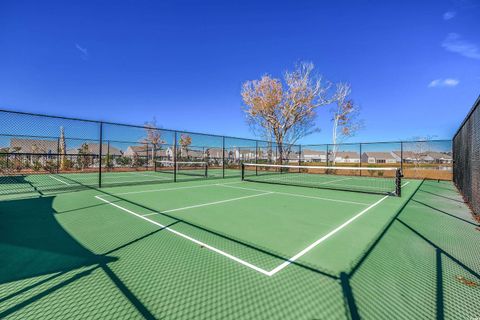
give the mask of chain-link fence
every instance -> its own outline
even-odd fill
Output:
[[[453,140],[454,172],[454,181],[466,200],[470,205],[474,213],[480,214],[480,96],[456,133]]]
[[[350,143],[334,145],[333,144],[305,145],[301,145],[301,161],[302,165],[312,165],[344,167],[401,167],[405,178],[445,180],[452,180],[452,140],[424,140],[419,141],[380,142],[362,143]]]
[[[452,142],[448,140],[416,141],[306,145],[279,145],[274,142],[155,128],[148,125],[139,126],[0,110],[0,194],[75,188],[181,181],[203,178],[240,177],[241,164],[245,162],[292,165],[306,165],[364,167],[401,167],[406,178],[452,179]]]

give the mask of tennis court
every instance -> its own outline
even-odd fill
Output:
[[[476,318],[480,309],[473,301],[480,300],[479,281],[479,226],[452,181],[440,181],[441,169],[425,169],[418,163],[413,175],[408,142],[358,145],[358,152],[343,152],[351,158],[337,161],[326,146],[296,146],[286,159],[279,158],[278,149],[267,142],[156,129],[167,141],[160,147],[144,141],[147,130],[139,126],[91,122],[77,126],[79,120],[7,113],[8,117],[21,117],[19,130],[4,132],[8,146],[0,156],[0,319],[69,319],[73,318],[156,319],[412,319]],[[371,164],[367,158],[360,159],[361,150],[389,147],[390,154],[400,154],[399,162]],[[177,142],[185,135],[190,136],[195,147],[184,148]],[[29,133],[30,123],[44,121],[41,132]],[[428,149],[448,150],[440,140]],[[73,137],[56,137],[62,127]],[[46,148],[53,152],[37,150],[31,146]],[[436,156],[449,156],[447,151]]]
[[[342,299],[341,274],[352,268],[417,188],[420,181],[402,181],[403,197],[242,181],[239,177],[223,179],[198,179],[177,183],[153,184],[82,190],[57,194],[42,190],[42,183],[88,183],[90,176],[85,174],[25,176],[24,181],[31,181],[39,195],[11,196],[1,202],[4,226],[3,239],[8,245],[2,250],[18,268],[18,274],[1,274],[9,280],[3,287],[1,318],[25,318],[43,311],[50,316],[82,311],[76,308],[84,308],[88,315],[118,308],[114,317],[189,318],[188,312],[203,310],[202,318],[320,318],[328,316],[343,317],[347,311]],[[145,172],[140,175],[122,174],[125,179],[167,178],[165,173]],[[332,290],[328,309],[319,301],[318,294],[326,288]],[[25,307],[18,308],[19,301],[26,303]]]

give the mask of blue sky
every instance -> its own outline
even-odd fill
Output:
[[[141,124],[155,116],[162,127],[253,138],[241,111],[240,89],[242,82],[260,77],[266,73],[278,77],[300,59],[314,62],[317,71],[330,81],[344,81],[352,84],[352,98],[361,106],[365,127],[351,142],[408,139],[415,136],[435,136],[439,138],[451,138],[480,92],[480,1],[173,1],[1,1],[0,11],[0,108],[137,124]],[[303,139],[303,143],[327,143],[331,141],[329,106],[318,111],[318,122],[321,132]]]

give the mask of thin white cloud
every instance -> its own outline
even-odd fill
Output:
[[[454,87],[458,85],[460,81],[457,79],[450,78],[447,78],[443,79],[436,79],[430,82],[428,86],[429,87],[431,88],[436,87]]]
[[[442,43],[442,47],[446,50],[452,52],[457,53],[465,57],[476,59],[480,59],[480,51],[479,47],[475,44],[462,39],[461,35],[454,33],[449,33],[446,38]]]
[[[447,11],[449,12],[445,12],[443,15],[443,19],[445,20],[449,20],[455,17],[456,16],[456,12],[454,11]]]
[[[76,49],[80,51],[81,53],[81,55],[82,59],[87,60],[89,56],[87,48],[85,48],[81,46],[77,43],[75,43],[75,45]]]

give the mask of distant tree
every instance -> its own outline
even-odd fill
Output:
[[[410,138],[411,142],[405,143],[407,145],[407,149],[412,152],[413,157],[413,162],[415,170],[415,175],[419,174],[417,171],[421,165],[421,164],[426,162],[426,158],[428,154],[432,149],[431,141],[437,136],[426,135],[428,136],[417,136]]]
[[[31,159],[31,164],[34,171],[38,171],[40,170],[42,166],[40,161],[41,157],[42,156],[38,154],[45,152],[45,151],[41,149],[38,145],[34,143],[31,147],[31,154],[32,152]]]
[[[148,149],[148,145],[151,144],[153,148],[152,157],[152,161],[155,161],[156,157],[158,151],[161,151],[162,146],[165,142],[162,138],[162,136],[161,131],[158,129],[157,124],[155,116],[151,121],[147,122],[145,122],[144,127],[146,131],[146,138],[141,141],[141,142],[146,144]]]
[[[272,78],[268,75],[264,75],[260,80],[247,81],[243,84],[241,94],[245,105],[243,110],[247,118],[247,122],[254,133],[259,134],[268,141],[275,141],[278,147],[280,162],[286,149],[300,139],[312,133],[319,131],[315,123],[317,107],[330,104],[333,100],[327,97],[331,86],[328,82],[323,85],[321,77],[313,72],[314,67],[313,63],[302,62],[296,66],[292,72],[288,71],[284,73],[284,86],[279,79]]]
[[[126,157],[122,155],[122,156],[116,159],[116,163],[117,163],[121,166],[127,166],[131,165],[132,161],[132,159],[128,157]]]
[[[88,143],[83,143],[79,149],[78,148],[77,157],[77,165],[80,169],[84,169],[90,167],[93,162],[93,160],[91,156],[90,155],[89,147]]]
[[[187,134],[181,134],[180,138],[179,143],[181,147],[181,152],[186,154],[185,155],[188,159],[189,146],[190,146],[192,142],[192,137]]]
[[[136,168],[141,166],[141,161],[139,155],[138,157],[138,153],[134,153],[133,155],[132,162],[132,166]]]
[[[331,110],[333,126],[332,129],[332,136],[333,150],[332,148],[333,163],[335,164],[336,160],[336,156],[338,149],[338,145],[345,142],[349,138],[354,136],[363,126],[363,121],[359,119],[360,109],[351,99],[347,99],[351,91],[350,85],[345,83],[338,83],[335,98],[336,105]]]
[[[61,170],[65,170],[68,169],[68,163],[66,155],[66,143],[65,139],[64,126],[60,127],[59,149],[60,157],[60,168]]]

